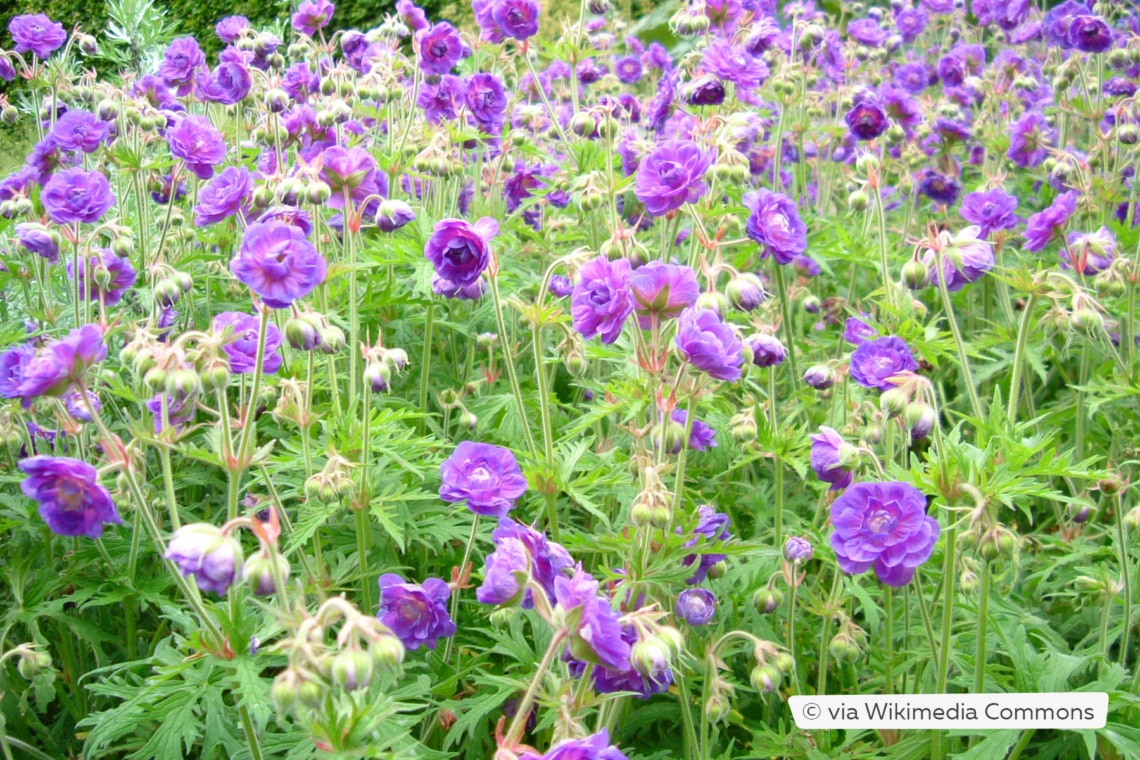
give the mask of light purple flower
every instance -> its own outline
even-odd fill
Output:
[[[975,226],[965,228],[951,237],[947,232],[940,233],[940,240],[949,243],[943,257],[943,274],[937,271],[937,260],[933,251],[928,249],[924,254],[923,262],[931,273],[931,282],[937,286],[940,281],[940,277],[944,274],[948,291],[955,292],[976,281],[993,268],[995,261],[991,245],[980,237],[980,228]]]
[[[251,374],[255,372],[260,322],[258,316],[239,312],[223,312],[214,317],[212,324],[213,332],[219,336],[229,328],[229,338],[222,347],[228,358],[231,371],[237,374]],[[279,351],[283,341],[283,336],[277,327],[271,323],[267,325],[266,343],[262,369],[264,374],[274,374],[281,366],[283,359]]]
[[[694,536],[684,543],[684,547],[693,547],[701,544],[703,548],[710,548],[721,542],[728,540],[731,536],[729,529],[730,519],[727,514],[717,512],[712,506],[703,505],[698,508],[698,521],[693,531]],[[726,554],[703,552],[699,554],[688,555],[682,559],[682,566],[697,565],[693,576],[686,580],[687,584],[694,585],[705,580],[710,569],[726,559]],[[682,530],[679,526],[675,532],[682,535]]]
[[[797,536],[790,536],[785,540],[784,552],[784,556],[787,561],[794,564],[801,564],[810,560],[814,553],[814,549],[809,541],[805,538]]]
[[[169,542],[165,557],[176,565],[184,577],[193,576],[198,589],[224,596],[229,588],[241,578],[242,560],[242,550],[236,539],[212,525],[205,523],[194,523],[183,526],[174,532]]]
[[[106,306],[112,306],[118,303],[126,291],[136,283],[137,275],[128,257],[120,257],[109,249],[97,249],[92,255],[83,259],[81,268],[78,274],[79,293],[85,299],[99,302]],[[74,261],[67,262],[67,274],[70,279],[75,280]]]
[[[194,208],[196,226],[202,227],[211,225],[248,210],[247,202],[253,190],[253,175],[245,166],[227,166],[208,183],[199,190],[198,203]]]
[[[708,191],[703,178],[711,163],[711,157],[694,142],[686,140],[668,140],[660,144],[640,161],[634,189],[636,195],[652,216],[662,216],[679,208],[686,203],[694,203]]]
[[[845,441],[837,431],[829,427],[821,426],[820,433],[811,435],[810,465],[819,479],[830,484],[830,490],[840,490],[849,486],[853,480],[852,470],[857,462],[857,455],[853,446]]]
[[[674,610],[675,616],[689,625],[697,627],[709,624],[716,612],[716,597],[712,592],[705,589],[692,588],[682,591],[678,596]]]
[[[301,3],[296,12],[292,15],[291,22],[293,28],[298,32],[307,36],[314,36],[329,23],[334,12],[334,4],[328,0],[306,0]]]
[[[556,745],[545,753],[540,755],[530,751],[525,751],[518,760],[629,760],[626,756],[614,746],[609,743],[608,729],[603,730],[584,739],[566,739]]]
[[[333,190],[328,202],[330,208],[345,208],[346,198],[354,204],[362,204],[369,195],[387,195],[387,175],[376,171],[376,163],[368,151],[360,147],[344,148],[340,146],[331,146],[321,153],[322,168],[319,176]]]
[[[29,343],[20,343],[0,353],[0,397],[7,398],[20,398],[19,387],[23,381],[25,369],[35,357],[36,351],[34,346]]]
[[[704,422],[694,418],[688,439],[688,445],[692,450],[702,452],[717,447],[716,431]],[[680,425],[682,429],[686,426],[688,416],[685,409],[675,409],[670,416],[671,421]],[[681,451],[681,441],[679,438],[669,453],[676,454]]]
[[[377,618],[384,625],[410,650],[419,649],[422,645],[434,650],[439,639],[451,637],[456,633],[457,627],[450,617],[447,607],[452,591],[446,582],[437,578],[426,578],[422,585],[406,582],[401,576],[394,574],[384,574],[377,580],[381,591],[380,609]]]
[[[926,497],[911,485],[901,482],[861,483],[852,486],[831,505],[831,523],[834,529],[830,540],[841,569],[850,574],[860,574],[873,567],[879,580],[892,587],[902,587],[912,579],[915,568],[927,561],[940,534],[938,521],[926,514]]]
[[[38,58],[46,60],[52,53],[63,45],[67,38],[62,24],[54,22],[43,13],[14,16],[8,23],[8,29],[12,36],[17,53],[33,52]]]
[[[530,556],[522,542],[516,538],[505,537],[496,542],[496,549],[485,560],[484,581],[476,591],[476,598],[482,604],[501,606],[513,606],[521,602],[528,590],[527,583],[530,577]]]
[[[442,482],[439,493],[442,500],[449,502],[466,501],[468,508],[476,514],[504,518],[516,505],[517,500],[526,492],[528,485],[513,454],[509,449],[489,444],[463,441],[456,448],[452,455],[440,465]]]
[[[716,311],[691,307],[684,310],[679,318],[675,344],[682,357],[693,366],[718,379],[733,382],[741,378],[743,361],[743,345],[734,328],[724,322]]]
[[[59,256],[59,238],[43,225],[36,223],[27,222],[17,224],[15,227],[17,238],[23,247],[29,252],[41,256],[50,263],[57,263]]]
[[[173,156],[184,161],[188,169],[201,179],[205,180],[214,177],[214,167],[223,162],[226,156],[226,144],[221,134],[205,116],[190,115],[182,117],[172,126],[167,129],[166,138]]]
[[[470,50],[462,40],[457,29],[448,22],[440,22],[415,33],[415,47],[421,67],[427,74],[443,75],[449,73],[459,61],[470,54]]]
[[[92,153],[100,147],[107,138],[109,131],[107,124],[92,113],[78,108],[69,111],[57,120],[51,134],[56,145],[61,149],[67,151],[81,151],[85,153]]]
[[[629,670],[630,645],[622,638],[622,626],[608,599],[599,595],[599,584],[578,565],[572,577],[561,575],[555,579],[555,594],[559,607],[566,613],[568,621],[577,619],[576,627],[570,633],[569,652],[577,659],[619,670]],[[574,610],[580,610],[580,615],[573,615]]]
[[[629,287],[631,270],[629,260],[619,259],[612,262],[604,255],[591,260],[582,266],[573,289],[571,311],[574,328],[587,340],[600,334],[603,343],[611,344],[617,340],[628,317],[633,310],[633,303]]]
[[[786,265],[792,263],[796,256],[806,253],[807,247],[807,229],[793,201],[782,194],[760,188],[760,191],[746,193],[743,200],[750,213],[745,226],[747,236],[760,245],[762,257],[774,256],[779,264]]]
[[[296,300],[304,297],[323,281],[327,272],[327,262],[309,241],[302,230],[292,225],[277,221],[252,223],[245,231],[238,254],[230,262],[230,267],[235,276],[257,294],[271,308],[287,308]]]
[[[1014,229],[1019,221],[1014,213],[1018,204],[1018,199],[1008,194],[1000,187],[991,190],[974,192],[965,196],[960,209],[961,216],[967,221],[980,227],[980,236],[987,239],[994,231]]]
[[[111,190],[109,180],[99,171],[86,171],[76,168],[57,172],[46,183],[40,196],[40,200],[50,219],[57,224],[92,223],[99,221],[102,217],[115,203],[115,197]]]
[[[654,260],[633,271],[628,280],[628,286],[641,329],[651,329],[653,323],[678,317],[682,311],[695,303],[700,294],[700,288],[695,271],[690,266],[670,264]]]
[[[867,341],[878,337],[878,332],[864,321],[864,318],[869,318],[869,315],[863,314],[864,315],[848,317],[845,323],[843,338],[847,342],[857,346]]]
[[[1111,266],[1117,246],[1114,236],[1107,228],[1101,227],[1098,231],[1091,233],[1071,232],[1067,238],[1067,245],[1058,252],[1062,267],[1077,270],[1086,276],[1090,276],[1105,270]]]
[[[1035,252],[1040,251],[1046,247],[1055,239],[1063,235],[1065,226],[1070,218],[1076,212],[1076,206],[1079,195],[1076,191],[1069,191],[1057,196],[1047,208],[1029,217],[1025,234],[1026,242],[1024,249]]]
[[[753,355],[752,362],[759,367],[770,367],[782,363],[786,357],[786,349],[780,340],[772,334],[762,333],[751,337],[748,342]]]
[[[103,535],[105,524],[121,524],[122,520],[117,511],[108,490],[99,483],[97,470],[87,462],[67,457],[33,456],[19,462],[18,468],[28,476],[21,482],[21,489],[26,496],[39,502],[39,514],[53,533],[64,536],[85,536],[95,539]]]
[[[206,65],[205,56],[197,42],[192,36],[178,38],[172,41],[165,50],[163,59],[158,68],[158,74],[168,86],[175,88],[179,96],[185,96],[190,92],[193,86],[195,74]]]
[[[97,325],[85,325],[70,332],[65,338],[50,342],[39,351],[35,357],[23,365],[21,382],[15,390],[17,395],[23,398],[26,407],[33,398],[41,396],[61,396],[94,364],[107,357],[107,349],[104,343],[102,330]]]
[[[917,370],[918,366],[907,344],[901,338],[890,336],[865,342],[858,346],[851,355],[850,374],[853,379],[865,388],[873,388],[883,391],[894,388],[895,384],[890,379],[904,372]]]
[[[250,27],[250,22],[245,16],[237,15],[233,15],[222,19],[215,24],[215,32],[221,41],[227,44],[235,43]]]

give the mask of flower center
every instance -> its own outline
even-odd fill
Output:
[[[892,513],[885,509],[880,508],[873,511],[868,515],[866,522],[868,528],[877,536],[884,536],[890,534],[893,530],[898,519]]]
[[[433,42],[430,46],[431,55],[437,58],[443,58],[448,52],[448,45],[446,41],[440,40]]]
[[[85,491],[82,483],[70,478],[66,478],[59,481],[57,488],[56,495],[57,502],[67,511],[77,511],[82,508],[84,500]]]
[[[485,465],[481,465],[473,469],[469,474],[469,482],[471,486],[479,489],[488,487],[492,485],[494,481],[494,476]]]

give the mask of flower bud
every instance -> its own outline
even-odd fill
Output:
[[[651,509],[650,522],[653,527],[663,529],[668,528],[671,522],[672,517],[672,513],[671,509],[665,506],[656,506]]]
[[[758,424],[751,413],[742,413],[734,416],[730,422],[730,428],[733,439],[740,443],[747,443],[755,440],[758,436]]]
[[[345,342],[345,334],[340,328],[334,325],[323,325],[321,332],[321,341],[319,349],[322,353],[333,355],[339,353]]]
[[[833,637],[829,644],[829,651],[832,657],[841,662],[853,662],[858,659],[861,653],[859,646],[846,632],[840,632]]]
[[[861,189],[857,189],[849,194],[848,199],[848,203],[851,208],[857,211],[864,211],[869,207],[870,201],[868,193]]]
[[[965,594],[972,594],[977,590],[979,583],[979,578],[972,570],[966,570],[961,573],[958,582],[959,587]]]
[[[805,312],[813,314],[817,313],[820,311],[822,304],[819,298],[813,295],[809,295],[802,301],[802,307]]]
[[[334,684],[348,691],[354,691],[366,687],[371,680],[374,668],[374,661],[371,655],[355,647],[351,647],[338,653],[333,659],[330,669]]]
[[[1095,309],[1082,306],[1076,309],[1072,315],[1071,324],[1083,333],[1090,336],[1095,335],[1104,329],[1104,317]]]
[[[309,202],[315,205],[323,204],[328,201],[331,196],[331,187],[323,181],[315,180],[310,183],[306,189],[306,196]]]
[[[1140,505],[1134,507],[1124,515],[1124,523],[1130,528],[1134,530],[1140,530]]]
[[[289,579],[290,567],[288,560],[279,553],[270,554],[263,551],[251,555],[246,561],[243,567],[243,576],[250,585],[256,596],[268,596],[277,592],[274,572],[275,563],[283,581]]]
[[[883,392],[880,398],[880,407],[884,414],[891,418],[899,416],[906,409],[909,399],[909,394],[902,389],[896,387]]]
[[[819,364],[811,366],[807,369],[804,375],[804,382],[810,386],[819,390],[825,390],[831,387],[835,381],[835,374],[833,370],[826,365]]]
[[[633,503],[630,510],[630,519],[633,525],[639,527],[643,527],[650,524],[652,517],[653,508],[648,503],[639,500]]]
[[[31,648],[32,645],[23,645],[19,650],[17,669],[22,677],[30,682],[38,674],[50,668],[52,664],[51,658],[47,653]]]
[[[477,427],[478,421],[478,417],[468,410],[464,409],[459,418],[459,422],[460,426],[473,430]]]
[[[374,393],[381,393],[389,390],[389,382],[391,378],[391,370],[387,364],[382,362],[374,361],[368,363],[363,374],[365,384],[369,386]]]
[[[753,688],[758,692],[764,694],[768,694],[777,690],[782,680],[782,674],[776,666],[772,665],[756,666],[751,672],[750,677],[750,681]]]
[[[746,272],[741,274],[730,281],[726,289],[726,295],[733,308],[743,311],[750,312],[756,309],[764,300],[765,296],[761,279],[754,274]]]
[[[926,287],[930,280],[930,274],[929,269],[923,261],[912,259],[903,266],[902,273],[903,282],[912,290],[917,290]]]
[[[290,668],[281,672],[274,680],[271,690],[271,696],[279,713],[283,713],[288,711],[297,700],[301,680],[296,671]]]
[[[289,320],[285,327],[285,337],[292,348],[303,351],[310,351],[318,347],[321,343],[321,337],[320,326],[309,315],[303,314]]]
[[[795,671],[795,660],[789,652],[782,652],[775,658],[775,665],[780,671],[782,673],[786,675]]]
[[[727,571],[727,561],[719,561],[712,565],[707,570],[707,577],[712,580],[716,580],[724,577]]]
[[[200,371],[199,376],[202,388],[206,390],[217,390],[227,388],[230,377],[230,371],[224,362],[218,362],[209,364]]]
[[[180,368],[167,373],[165,385],[165,392],[172,397],[188,397],[198,392],[201,388],[200,378],[194,370],[186,368]]]
[[[754,604],[758,611],[765,614],[771,614],[777,610],[783,599],[783,593],[778,588],[770,587],[764,587],[757,592],[754,597]]]
[[[91,56],[98,54],[99,50],[98,42],[95,37],[89,34],[83,34],[79,36],[77,45],[79,49],[84,55]]]
[[[405,647],[399,639],[390,635],[384,635],[371,642],[369,652],[376,666],[389,670],[397,669],[403,662],[405,655]]]
[[[632,646],[630,654],[630,662],[635,669],[643,675],[651,677],[668,669],[670,660],[670,651],[667,645],[655,638],[646,638],[638,641]]]
[[[157,366],[152,366],[145,374],[143,378],[144,384],[153,391],[157,392],[165,389],[167,374],[165,370]]]
[[[728,717],[730,710],[730,705],[727,698],[723,695],[718,693],[713,693],[706,702],[704,708],[704,713],[709,722],[714,724],[722,722]]]

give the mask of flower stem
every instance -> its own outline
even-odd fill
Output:
[[[426,430],[427,418],[430,364],[431,364],[434,323],[435,301],[431,300],[428,305],[426,315],[424,344],[420,368],[419,407],[419,411],[426,416],[420,418],[419,426],[421,436]]]
[[[466,569],[470,559],[477,536],[479,514],[473,514],[472,526],[470,534],[466,544],[462,561],[459,567],[459,575],[461,579],[466,573]],[[457,588],[452,593],[450,602],[450,615],[453,622],[458,620],[459,605],[461,590]],[[449,662],[454,649],[455,635],[447,639],[443,660],[445,664]]]
[[[991,566],[989,562],[983,561],[979,593],[978,613],[974,671],[974,694],[984,694],[985,684],[985,670],[988,623],[988,610],[992,579],[991,574]]]
[[[555,633],[547,650],[528,688],[518,705],[517,711],[506,734],[506,742],[508,747],[515,747],[521,738],[526,725],[528,715],[533,704],[540,685],[547,671],[557,655],[560,646],[568,635],[568,631],[561,629]]]
[[[1023,312],[1019,325],[1008,397],[1008,418],[1011,424],[1016,420],[1021,389],[1021,377],[1023,369],[1024,357],[1033,312],[1037,302],[1037,294],[1031,294]]]
[[[946,276],[938,276],[938,287],[949,324],[951,328],[958,354],[961,367],[962,378],[966,387],[975,419],[980,421],[983,417],[981,405],[972,376],[965,344],[956,319],[946,282]],[[945,273],[944,256],[941,250],[936,248],[936,272]]]
[[[799,583],[793,578],[789,598],[788,635],[788,646],[793,662],[793,676],[792,680],[795,693],[802,693],[802,688],[800,682],[800,671],[797,655],[797,650],[795,620],[797,594]],[[792,572],[795,573],[795,567]]]
[[[792,375],[792,388],[795,389],[800,379],[797,367],[795,341],[792,318],[791,305],[788,299],[788,291],[782,266],[773,257],[773,262],[784,322],[784,332],[788,358]]]
[[[876,183],[874,188],[876,215],[878,227],[879,244],[883,286],[885,291],[887,304],[891,309],[895,309],[895,289],[890,269],[888,253],[889,247],[885,217],[885,213],[880,186]]]
[[[1123,585],[1124,625],[1120,647],[1119,658],[1121,666],[1126,668],[1129,649],[1132,618],[1131,574],[1126,531],[1123,510],[1123,501],[1120,494],[1115,495],[1116,505],[1117,538]],[[1136,668],[1140,673],[1140,667]]]
[[[513,359],[510,349],[510,340],[507,333],[497,275],[489,277],[494,306],[495,314],[508,377],[518,410],[521,425],[528,450],[535,459],[539,459],[539,452],[527,419],[526,411]]]
[[[955,595],[954,569],[955,565],[955,551],[957,532],[957,525],[948,528],[942,576],[943,590],[944,594],[943,599],[941,638],[936,690],[937,694],[945,694],[949,668],[950,655],[952,644],[951,640]],[[944,731],[935,731],[932,736],[932,760],[942,760],[945,756]]]
[[[819,669],[816,695],[826,695],[827,671],[827,666],[829,651],[829,640],[832,622],[830,608],[824,620],[824,625],[820,641]],[[842,572],[837,567],[828,603],[829,609],[837,600],[842,581]]]
[[[894,654],[893,643],[893,588],[885,585],[885,652],[884,656],[885,674],[885,694],[892,695],[894,690],[893,667],[893,658]]]

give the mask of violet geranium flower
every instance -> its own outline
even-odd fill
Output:
[[[247,210],[247,201],[253,190],[253,175],[245,166],[227,166],[207,184],[200,189],[197,204],[194,208],[196,226],[203,227],[211,225]]]
[[[857,453],[854,446],[844,441],[839,432],[829,427],[821,426],[820,433],[811,435],[810,465],[820,480],[830,484],[830,490],[841,490],[848,487],[854,479],[852,469],[857,462]]]
[[[723,321],[716,311],[691,307],[684,310],[680,316],[675,341],[676,347],[687,362],[717,379],[734,382],[740,378],[743,361],[743,344],[733,327]]]
[[[603,254],[585,264],[579,269],[578,282],[573,286],[571,312],[574,327],[586,340],[600,334],[603,343],[612,344],[617,340],[628,317],[634,309],[629,287],[631,268],[628,260],[622,258],[612,262]]]
[[[499,232],[499,224],[492,217],[483,217],[473,225],[462,219],[443,219],[435,224],[432,235],[425,244],[424,255],[432,264],[437,274],[443,279],[455,286],[462,287],[471,285],[477,281],[490,262],[491,254],[489,243]]]
[[[574,658],[606,667],[624,671],[630,669],[630,645],[622,638],[622,629],[618,613],[614,611],[609,600],[599,594],[599,583],[578,565],[572,577],[562,576],[555,579],[555,593],[558,605],[566,614],[564,619],[576,621],[576,626],[570,632],[569,650]],[[579,615],[571,614],[576,610],[580,610]]]
[[[250,225],[245,231],[239,251],[230,262],[230,269],[238,279],[249,287],[271,308],[287,308],[296,300],[308,295],[324,278],[327,272],[327,263],[298,227],[277,220]]]
[[[22,460],[18,466],[27,476],[20,485],[24,494],[40,503],[39,514],[51,530],[58,535],[98,538],[103,534],[105,524],[122,524],[121,520],[108,490],[98,483],[98,475],[95,467],[78,459],[38,455]]]
[[[459,61],[470,54],[470,50],[463,41],[457,29],[449,22],[440,22],[415,33],[414,41],[421,67],[427,75],[443,75],[449,73]]]
[[[646,205],[646,209],[652,216],[662,216],[679,208],[686,203],[693,203],[703,196],[708,190],[703,178],[711,163],[711,156],[694,142],[685,140],[670,140],[662,143],[642,159],[638,167],[635,188],[636,198]]]
[[[1015,213],[1019,200],[999,187],[991,190],[970,193],[964,197],[960,210],[961,216],[969,223],[980,226],[980,237],[986,238],[996,231],[1013,229],[1019,223]]]
[[[232,585],[241,579],[242,550],[238,541],[215,526],[207,523],[195,523],[182,526],[172,535],[164,557],[176,565],[185,578],[193,575],[196,584],[200,590],[223,596]]]
[[[74,261],[67,261],[67,275],[73,282],[78,278],[79,291],[82,298],[100,302],[105,306],[111,306],[119,303],[123,295],[136,281],[137,275],[128,257],[120,257],[109,249],[98,249],[90,256],[85,258],[78,273],[74,269]]]
[[[904,586],[912,579],[915,568],[927,561],[940,534],[938,521],[926,514],[926,497],[911,485],[901,482],[881,483],[858,483],[851,487],[832,504],[830,515],[834,531],[831,536],[831,544],[836,553],[839,566],[847,573],[860,574],[873,567],[877,577],[885,584],[894,587]]]
[[[250,374],[255,372],[260,322],[258,316],[237,312],[223,312],[214,317],[212,325],[214,333],[220,334],[229,327],[230,335],[223,348],[228,358],[231,371],[237,374]],[[277,327],[271,323],[267,325],[266,343],[262,369],[263,374],[274,374],[281,366],[283,359],[279,351],[283,341],[283,336]]]
[[[67,36],[62,24],[53,21],[43,13],[18,15],[14,17],[8,22],[8,29],[12,36],[17,53],[33,52],[39,59],[46,59],[66,42]]]
[[[584,739],[567,739],[557,744],[547,752],[541,755],[530,751],[524,752],[518,760],[628,760],[625,754],[609,743],[608,730],[604,729],[602,731]]]
[[[476,514],[501,518],[514,508],[516,502],[527,490],[528,484],[513,454],[509,449],[489,444],[464,441],[459,444],[451,456],[440,465],[442,482],[439,493],[442,500],[449,502],[466,501],[468,508]]]
[[[850,375],[860,386],[886,391],[896,386],[889,379],[904,372],[917,370],[918,366],[909,348],[903,340],[897,337],[889,336],[865,342],[858,346],[852,353],[850,367]]]
[[[23,399],[26,407],[32,399],[42,396],[62,396],[93,364],[107,357],[107,349],[104,343],[102,330],[97,325],[85,325],[70,332],[65,338],[49,343],[33,358],[23,365],[21,381],[15,391]]]
[[[746,226],[746,235],[760,245],[762,257],[774,256],[778,263],[784,265],[792,263],[797,256],[805,253],[807,249],[807,229],[799,214],[794,202],[783,194],[762,189],[745,194],[743,201],[750,211]]]
[[[703,505],[698,508],[698,521],[693,531],[694,535],[684,543],[685,547],[697,546],[703,536],[705,547],[713,546],[730,538],[730,517],[726,514],[717,512],[712,506]],[[694,574],[685,582],[693,586],[705,580],[710,569],[727,558],[725,554],[702,552],[704,553],[688,555],[682,559],[682,566],[697,564]],[[681,534],[683,530],[678,526],[676,533]]]
[[[682,591],[678,596],[674,610],[675,616],[689,625],[696,627],[708,624],[713,618],[716,608],[716,597],[712,592],[705,589],[693,588]]]
[[[190,115],[180,118],[177,123],[167,129],[166,138],[173,156],[184,161],[188,169],[201,179],[208,180],[214,176],[214,167],[223,162],[226,156],[226,144],[222,135],[205,116]]]
[[[451,591],[447,583],[439,578],[426,578],[422,584],[407,583],[401,576],[394,574],[384,574],[377,580],[381,591],[380,609],[377,618],[384,625],[411,651],[424,646],[434,650],[440,638],[447,638],[455,634],[457,627],[450,617],[447,606]]]
[[[652,261],[633,271],[627,282],[641,329],[650,329],[654,322],[678,317],[684,309],[694,305],[700,294],[700,288],[695,271],[691,267],[666,263],[659,261]]]
[[[88,172],[77,168],[57,172],[47,181],[40,196],[40,200],[50,219],[57,224],[92,223],[99,221],[102,217],[115,203],[115,197],[111,190],[107,177],[97,170]]]
[[[1026,241],[1025,248],[1030,251],[1037,252],[1043,249],[1056,238],[1063,234],[1064,226],[1075,212],[1078,196],[1077,191],[1068,191],[1056,197],[1049,207],[1029,217],[1025,234]]]
[[[335,10],[333,3],[328,0],[306,0],[299,5],[297,11],[291,16],[291,26],[299,33],[308,36],[314,36],[329,23]]]

